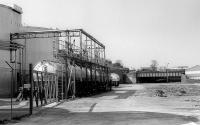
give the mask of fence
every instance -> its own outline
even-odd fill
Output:
[[[19,70],[16,70],[12,69],[12,66],[6,68],[4,67],[0,67],[0,80],[1,78],[0,87],[0,124],[13,119],[18,119],[24,116],[32,114],[33,111],[36,110],[42,106],[43,106],[52,102],[58,101],[58,78],[56,74],[43,72],[35,71],[32,70],[33,68],[31,64],[29,66],[29,70],[25,70],[21,71],[23,73],[19,73]]]
[[[20,100],[17,99],[18,96],[19,98],[20,93],[18,92],[22,91],[22,85],[20,88],[20,82],[18,78],[20,77],[18,73],[14,72],[16,71],[10,67],[0,67],[0,80],[1,78],[0,85],[0,124],[6,122],[7,120],[14,119],[18,119],[23,116],[28,115],[29,115],[29,102],[28,97]]]
[[[76,96],[85,96],[99,93],[100,92],[111,90],[111,87],[108,79],[107,78],[106,69],[96,69],[100,72],[90,69],[79,68],[76,66],[71,66],[67,71],[63,69],[56,71],[56,73],[52,73],[44,71],[37,71],[33,70],[32,64],[29,65],[29,70],[25,70],[13,69],[11,65],[9,68],[0,68],[0,73],[1,71],[0,78],[1,79],[0,86],[0,121],[2,122],[5,120],[13,119],[17,119],[23,116],[27,115],[31,115],[33,111],[37,109],[50,103],[70,98],[74,98]]]

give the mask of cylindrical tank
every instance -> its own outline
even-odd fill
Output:
[[[22,24],[21,23],[21,18],[22,10],[19,6],[15,5],[9,6],[1,4],[0,5],[0,18],[1,16],[0,21],[0,40],[4,41],[8,41],[10,38],[10,33],[14,33],[19,32]]]
[[[96,80],[95,77],[95,71],[93,68],[92,70],[88,68],[87,67],[87,71],[86,70],[85,66],[81,68],[80,66],[76,65],[75,66],[70,64],[67,69],[68,78],[70,77],[71,83],[75,80],[75,86],[76,96],[81,96],[94,94],[106,90],[106,84],[108,84],[104,81],[100,80],[100,71],[97,71],[96,69]],[[34,81],[40,81],[44,80],[45,82],[45,78],[47,81],[48,79],[44,77],[42,77],[41,72],[50,73],[48,74],[56,75],[58,78],[58,85],[60,88],[58,93],[60,93],[63,86],[63,89],[64,91],[67,86],[68,88],[68,84],[66,84],[65,78],[64,78],[64,81],[62,82],[63,77],[64,77],[65,77],[65,73],[64,72],[64,76],[63,76],[62,75],[62,71],[67,71],[61,66],[65,66],[62,64],[56,63],[49,61],[42,61],[34,65],[34,69],[33,77]],[[72,84],[71,85],[69,89],[72,89],[74,84]],[[72,94],[71,91],[68,91],[69,96]],[[117,77],[118,82],[119,81],[119,77]],[[86,77],[86,72],[87,72],[87,76],[87,80]],[[67,79],[67,83],[68,83],[68,80],[70,79]],[[34,72],[37,71],[39,72]],[[92,80],[91,78],[92,75]],[[42,83],[41,81],[40,83]]]
[[[11,95],[10,89],[11,87],[11,69],[5,62],[5,61],[10,62],[10,53],[9,48],[5,47],[5,44],[9,43],[10,37],[10,33],[12,33],[19,32],[21,27],[21,16],[22,12],[21,8],[15,5],[11,6],[0,4],[0,42],[2,46],[0,48],[0,67],[4,67],[5,68],[0,68],[0,89],[0,97],[7,97]],[[16,91],[16,86],[17,86],[16,82],[17,82],[15,79],[13,86],[13,90]],[[17,76],[18,75],[13,76],[16,78]]]

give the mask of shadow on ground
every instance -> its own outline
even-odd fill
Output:
[[[77,125],[120,125],[124,124],[129,125],[129,124],[134,125],[180,125],[189,123],[194,122],[198,122],[198,118],[191,116],[186,116],[170,114],[163,113],[147,112],[77,112],[79,113],[71,112],[67,111],[69,110],[55,108],[51,108],[32,116],[30,119],[25,119],[20,123],[17,124],[20,125],[28,125],[26,124],[33,125],[39,125],[37,124],[46,125],[44,124],[52,125],[56,125],[54,124],[61,125],[72,125],[70,124]]]
[[[105,96],[109,96],[107,95],[112,96],[117,96],[113,99],[127,99],[129,97],[133,96],[136,92],[138,90],[111,90],[113,91],[103,93],[89,97],[90,98],[99,98]],[[119,93],[117,92],[122,92],[120,91],[124,91],[124,93]]]
[[[11,105],[10,100],[8,101],[0,100],[0,106],[2,106]],[[15,105],[19,104],[19,102],[13,101],[13,105]]]
[[[25,116],[29,116],[29,108],[16,108],[14,109],[13,107],[12,114],[12,119],[15,120],[19,120],[23,117]],[[8,122],[9,122],[9,121],[11,118],[11,110],[9,109],[0,109],[0,124],[4,124]]]

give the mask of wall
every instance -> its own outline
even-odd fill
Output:
[[[127,83],[132,84],[136,83],[136,71],[130,71],[127,75]]]

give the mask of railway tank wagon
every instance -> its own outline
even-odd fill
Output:
[[[28,66],[31,62],[33,65],[34,86],[36,90],[39,88],[38,91],[42,91],[47,99],[53,97],[57,100],[61,100],[77,96],[86,96],[94,94],[105,91],[111,90],[111,86],[109,78],[109,68],[105,62],[105,46],[85,31],[81,29],[69,30],[44,30],[40,29],[40,31],[31,31],[11,34],[11,43],[15,43],[22,44],[24,47],[22,56],[17,55],[11,52],[11,56],[12,60],[16,59],[19,60],[19,69],[14,70],[21,75],[17,81],[21,81],[20,85],[28,84],[25,79],[20,79],[21,78],[26,78],[23,76],[27,75],[22,71],[28,71]],[[42,68],[35,68],[39,63]]]
[[[71,65],[71,67],[75,69],[72,73],[71,76],[75,76],[77,77],[72,77],[71,80],[73,83],[73,85],[75,81],[75,86],[76,96],[80,97],[83,96],[87,96],[91,95],[108,90],[109,89],[110,89],[108,85],[110,81],[108,80],[110,79],[102,79],[103,76],[101,75],[100,77],[100,71],[96,71],[93,69],[91,70],[87,68],[76,65],[75,66]],[[71,90],[69,94],[69,96],[72,96],[73,86],[71,86]],[[69,72],[70,74],[70,71]]]

